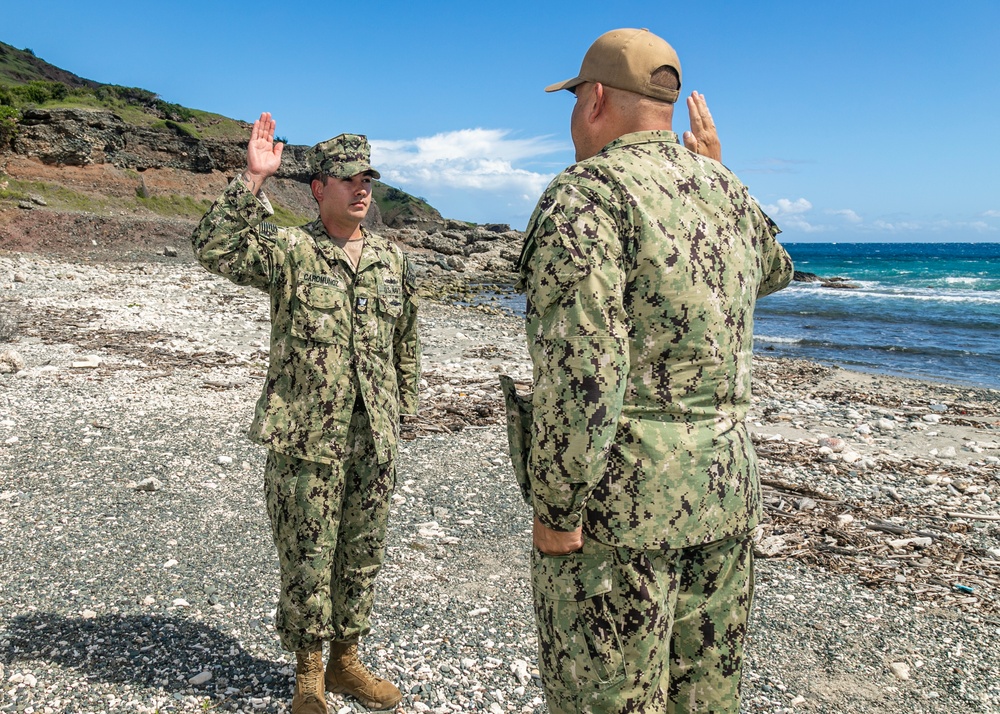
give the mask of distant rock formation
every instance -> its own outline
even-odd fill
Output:
[[[812,273],[800,271],[794,271],[793,277],[793,281],[798,282],[819,282],[822,287],[837,289],[858,289],[861,287],[855,283],[848,282],[849,278],[837,277],[824,278]]]

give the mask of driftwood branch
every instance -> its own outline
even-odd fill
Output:
[[[982,514],[959,512],[948,512],[947,515],[952,518],[958,518],[985,521],[1000,521],[1000,515]]]

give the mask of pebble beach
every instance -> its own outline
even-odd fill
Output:
[[[271,622],[278,591],[277,563],[262,499],[263,450],[245,437],[265,371],[268,315],[264,294],[228,284],[185,257],[99,263],[70,262],[36,253],[0,254],[0,712],[289,712],[295,656],[281,650]],[[838,712],[1000,712],[1000,391],[853,372],[809,362],[768,358],[765,351],[755,362],[751,422],[765,488],[765,518],[757,533],[757,582],[743,687],[745,713]],[[462,306],[428,298],[419,307],[424,359],[420,416],[404,424],[387,559],[378,583],[373,633],[362,642],[362,658],[405,692],[396,712],[546,712],[537,670],[528,571],[531,519],[511,473],[498,376],[509,373],[527,391],[532,376],[521,319],[492,308]],[[331,712],[364,711],[351,700],[328,694]]]

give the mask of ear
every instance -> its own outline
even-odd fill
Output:
[[[312,180],[310,183],[311,191],[314,198],[317,202],[321,201],[323,193],[325,186],[324,182],[317,180]]]
[[[607,111],[607,99],[604,86],[599,82],[594,84],[590,100],[591,103],[588,109],[587,119],[592,123],[598,120],[599,117]]]

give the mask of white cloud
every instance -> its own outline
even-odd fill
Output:
[[[379,170],[384,181],[431,201],[445,216],[480,222],[513,222],[512,216],[520,218],[527,215],[554,174],[524,168],[543,156],[569,150],[569,145],[546,136],[521,139],[511,138],[509,130],[476,128],[461,130],[407,140],[372,140],[372,162]],[[448,204],[458,206],[458,212],[474,210],[476,215],[449,214]]]
[[[932,237],[949,237],[973,234],[996,234],[1000,230],[992,220],[924,220],[907,216],[887,217],[867,221],[853,209],[826,209],[821,212],[826,216],[833,216],[826,223],[817,221],[813,214],[814,205],[805,198],[792,199],[782,198],[762,207],[786,233],[798,233],[809,234],[849,232],[854,235],[868,235],[876,238],[890,234],[905,240],[926,239]],[[1000,211],[990,210],[982,213],[982,217],[986,219],[1000,217]]]
[[[831,210],[827,212],[841,217],[845,220],[850,223],[858,224],[863,222],[863,220],[853,209],[840,209],[836,210]]]
[[[809,233],[823,232],[829,229],[825,226],[814,224],[807,219],[805,215],[812,210],[813,206],[807,199],[803,198],[792,200],[782,198],[777,200],[774,204],[763,205],[764,210],[784,231],[799,231]]]
[[[781,198],[774,204],[765,206],[764,210],[773,217],[781,216],[798,215],[805,213],[811,210],[813,206],[807,199],[801,198],[792,201],[792,200]]]
[[[407,165],[418,163],[422,164],[446,161],[465,161],[483,159],[494,159],[506,161],[517,161],[563,150],[567,148],[564,142],[554,140],[546,136],[523,139],[509,139],[510,130],[477,128],[459,130],[410,140],[386,141],[372,141],[373,155],[386,162]]]
[[[927,221],[896,221],[878,220],[873,223],[874,228],[881,231],[896,233],[929,232],[937,233],[946,232],[970,231],[983,233],[996,232],[997,228],[984,221],[955,221],[949,220]]]
[[[901,232],[908,232],[928,229],[930,226],[914,221],[888,221],[879,219],[873,222],[873,227],[878,230],[896,233]]]

